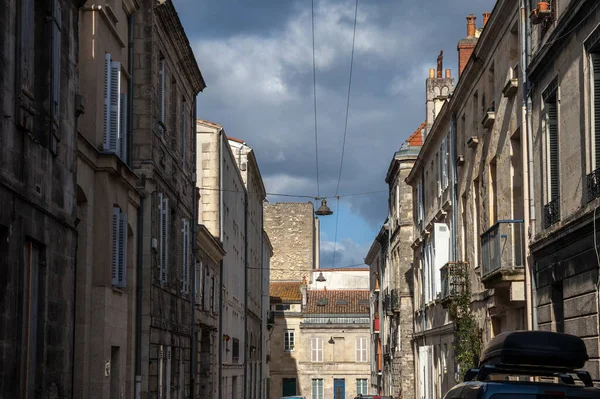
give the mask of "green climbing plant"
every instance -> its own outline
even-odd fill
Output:
[[[468,268],[466,263],[457,263],[452,266],[452,284],[453,298],[449,305],[450,315],[454,322],[454,343],[455,365],[461,374],[460,377],[469,369],[477,366],[482,347],[481,332],[476,319],[471,309],[471,293],[470,280],[468,274]]]

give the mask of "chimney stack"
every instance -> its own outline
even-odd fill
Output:
[[[467,22],[467,37],[475,37],[476,27],[475,20],[476,22],[476,17],[472,14],[470,14],[467,18],[466,16]]]
[[[441,50],[439,55],[437,59],[437,79],[442,78],[443,62],[443,50]]]
[[[472,14],[465,18],[467,19],[467,37],[459,41],[457,48],[458,52],[459,76],[460,77],[469,60],[474,49],[477,43],[476,26],[475,22],[477,18]]]
[[[483,15],[483,27],[487,26],[486,25],[489,20],[491,14],[489,12],[485,12]]]

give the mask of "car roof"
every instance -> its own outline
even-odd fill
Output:
[[[550,391],[555,393],[560,392],[567,396],[575,396],[579,398],[598,398],[600,394],[600,388],[556,383],[535,382],[521,381],[471,381],[461,383],[452,388],[452,390],[467,387],[478,389],[485,386],[486,398],[496,394],[508,393],[512,394],[517,393],[523,394],[538,395]]]

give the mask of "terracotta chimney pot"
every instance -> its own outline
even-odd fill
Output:
[[[429,71],[429,78],[434,78],[435,76],[435,69],[431,68]]]
[[[471,14],[466,18],[467,20],[467,36],[470,37],[475,37],[476,28],[475,21],[476,21],[476,17],[472,14]]]
[[[485,12],[483,15],[483,26],[485,27],[487,23],[489,20],[491,14],[489,12]]]
[[[445,72],[445,77],[447,78],[451,78],[451,69],[446,69]]]

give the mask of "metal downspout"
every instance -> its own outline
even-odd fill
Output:
[[[260,273],[260,284],[261,288],[260,293],[261,324],[260,329],[260,349],[261,360],[259,364],[260,385],[259,386],[259,398],[263,399],[263,364],[265,345],[263,344],[264,340],[263,336],[264,332],[265,314],[263,294],[264,286],[264,234],[261,228],[261,253],[260,260],[261,264]],[[262,208],[261,210],[261,216],[262,214]]]
[[[244,297],[244,338],[244,379],[243,377],[244,384],[243,391],[244,393],[243,398],[247,398],[248,372],[249,363],[248,362],[249,347],[248,338],[248,191],[247,187],[244,191],[244,278],[244,290],[245,288]],[[240,160],[241,158],[241,147],[240,149]]]
[[[451,241],[452,239],[451,258],[452,261],[457,261],[459,257],[458,252],[457,232],[458,230],[457,224],[458,216],[458,205],[459,207],[457,184],[458,186],[456,158],[457,132],[456,112],[452,113],[450,138],[451,142],[450,149],[450,168],[452,208],[451,225]]]
[[[142,356],[142,297],[143,280],[142,276],[143,272],[143,251],[144,201],[145,199],[140,192],[140,205],[138,210],[137,243],[136,281],[136,309],[135,340],[135,398],[140,399],[142,380],[142,364],[141,360]]]
[[[195,176],[193,183],[194,187],[193,191],[194,197],[193,205],[192,236],[192,257],[191,264],[193,268],[192,288],[189,294],[190,307],[191,311],[190,318],[191,359],[190,363],[190,375],[192,396],[196,396],[195,388],[197,355],[198,333],[195,324],[195,293],[199,291],[199,287],[196,287],[196,277],[195,279],[198,246],[197,248],[198,212],[199,190],[196,188],[197,184],[197,158],[196,154],[197,148],[197,134],[196,130],[197,104],[197,98],[194,96],[193,105],[193,122],[192,147],[194,150],[194,155],[192,159],[193,176]]]
[[[133,114],[134,72],[134,20],[133,16],[135,11],[128,16],[129,28],[129,53],[128,66],[130,78],[129,77],[128,86],[127,112],[128,118],[127,147],[126,162],[130,167],[132,166],[133,148]]]

